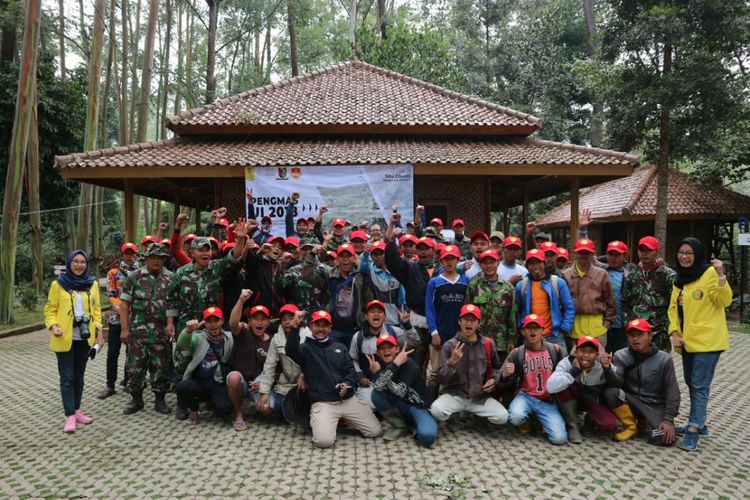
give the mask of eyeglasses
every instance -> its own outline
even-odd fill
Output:
[[[677,253],[678,257],[688,257],[696,255],[692,252],[679,252]]]

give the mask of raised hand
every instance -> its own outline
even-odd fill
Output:
[[[327,212],[328,210],[326,206],[321,206],[318,211],[321,215]]]
[[[245,238],[248,234],[248,225],[244,218],[239,218],[235,224],[235,232],[236,238],[240,239],[241,238]]]
[[[602,367],[606,369],[611,367],[611,362],[612,358],[611,354],[608,353],[604,351],[602,351],[599,355],[599,359],[602,366]]]
[[[723,263],[721,260],[717,259],[712,259],[710,263],[713,267],[717,273],[720,279],[721,278],[725,276],[725,272],[724,268]]]
[[[419,204],[416,207],[416,212],[419,216],[420,215],[424,212],[424,206]]]
[[[227,209],[226,207],[221,207],[217,209],[216,210],[216,214],[219,219],[226,217]]]
[[[365,355],[369,362],[369,367],[370,373],[374,374],[380,371],[381,367],[381,366],[374,354],[367,354]]]
[[[406,343],[404,345],[394,359],[393,363],[397,366],[402,366],[408,360],[408,356],[415,350],[407,350]]]
[[[189,320],[186,325],[186,329],[188,334],[190,334],[199,329],[203,328],[205,323],[205,321],[200,321],[193,319],[194,320]]]
[[[579,213],[579,227],[583,227],[588,226],[591,222],[591,209],[582,209]]]
[[[532,221],[526,224],[526,229],[527,233],[533,233],[533,232],[536,227],[536,223]]]
[[[298,311],[294,313],[294,316],[291,321],[291,327],[294,328],[299,328],[300,324],[301,324],[305,317],[305,311]]]
[[[188,223],[189,219],[189,214],[185,213],[182,213],[177,216],[176,220],[175,225],[177,228],[181,228],[185,226]]]
[[[408,310],[404,310],[399,313],[400,320],[402,324],[406,324],[410,323],[410,313]]]
[[[291,198],[293,202],[297,202],[300,198],[300,193],[298,192],[294,192],[291,194]]]
[[[254,202],[253,191],[252,187],[250,187],[246,189],[246,199],[248,204],[253,204]]]
[[[168,224],[165,222],[161,222],[159,225],[159,230],[162,232],[166,231],[168,228]]]
[[[251,295],[252,297],[253,291],[250,289],[242,289],[238,301],[239,302],[243,303],[250,299]]]
[[[455,365],[462,359],[463,355],[463,349],[465,344],[462,342],[458,342],[456,346],[453,348],[449,362],[451,365]]]

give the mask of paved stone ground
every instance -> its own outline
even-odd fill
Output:
[[[167,497],[362,498],[518,497],[553,498],[590,497],[650,498],[669,497],[734,498],[750,496],[750,444],[746,361],[750,355],[750,336],[732,334],[733,349],[721,357],[710,401],[709,415],[712,437],[701,441],[699,452],[690,454],[677,449],[655,448],[640,440],[619,444],[600,436],[587,436],[584,446],[553,447],[539,436],[523,438],[510,428],[492,429],[471,417],[461,418],[443,431],[434,449],[422,449],[408,438],[390,444],[343,432],[333,450],[314,449],[309,435],[275,420],[250,417],[251,429],[242,434],[209,417],[194,428],[152,411],[150,394],[146,410],[129,417],[120,414],[128,396],[122,392],[102,402],[94,396],[104,385],[105,355],[88,364],[83,408],[96,420],[73,435],[62,434],[63,419],[54,354],[47,350],[47,332],[37,332],[0,341],[0,455],[0,497]],[[685,387],[679,422],[684,423],[688,405]],[[167,400],[175,406],[173,394]]]

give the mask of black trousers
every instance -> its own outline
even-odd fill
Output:
[[[185,380],[181,380],[177,385],[175,390],[177,395],[178,406],[183,409],[198,410],[200,400],[210,397],[214,405],[216,412],[220,415],[227,415],[231,412],[233,408],[228,396],[226,384],[218,383],[213,380],[204,380],[193,378]]]
[[[121,324],[110,324],[108,327],[108,341],[106,371],[107,381],[106,383],[108,388],[114,389],[116,383],[118,371],[118,366],[117,366],[122,345],[120,338],[121,330]],[[124,375],[125,385],[127,385],[128,379],[128,374],[126,369],[123,369]],[[125,365],[127,361],[127,357],[125,357]]]

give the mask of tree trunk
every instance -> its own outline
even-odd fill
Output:
[[[291,74],[292,77],[298,76],[298,54],[296,34],[295,18],[293,0],[287,0],[287,22],[289,38]]]
[[[191,9],[188,16],[189,20],[189,25],[186,38],[185,80],[185,84],[184,88],[186,89],[185,99],[187,108],[193,107],[192,79],[193,75],[193,52],[194,30],[194,21],[195,19],[194,14]]]
[[[108,115],[113,68],[114,66],[116,72],[115,49],[115,0],[110,0],[108,13],[109,17],[108,32],[109,32],[107,58],[107,68],[105,74],[105,80],[101,104],[100,135],[99,143],[101,146],[108,145],[109,119]]]
[[[254,34],[254,65],[256,74],[261,75],[261,56],[260,45],[261,31],[259,27],[257,27]],[[260,26],[257,23],[256,26]]]
[[[84,141],[84,151],[91,151],[97,148],[99,93],[101,74],[102,51],[104,28],[104,0],[95,0],[94,9],[94,25],[90,56],[88,67],[88,101]],[[91,215],[91,205],[93,198],[93,186],[82,182],[81,187],[76,245],[81,249],[87,250]]]
[[[147,137],[149,114],[149,105],[151,84],[151,80],[153,69],[154,45],[158,14],[159,0],[151,0],[150,4],[148,24],[146,35],[145,46],[141,79],[140,98],[138,113],[138,123],[137,142],[145,142]]]
[[[15,109],[4,195],[2,224],[0,230],[0,305],[0,323],[12,323],[14,319],[14,309],[13,305],[15,281],[15,267],[19,218],[26,155],[32,119],[34,84],[37,68],[37,58],[39,42],[41,18],[41,0],[27,0],[26,4],[24,29]]]
[[[60,77],[63,82],[66,80],[66,72],[65,45],[65,35],[64,12],[64,0],[58,0],[58,23],[59,35],[58,33],[59,41],[59,55]]]
[[[145,231],[147,235],[152,235],[151,218],[151,213],[149,203],[149,198],[143,195],[142,200],[142,206],[144,221],[144,225]]]
[[[93,194],[92,198],[94,204],[92,208],[92,255],[98,257],[102,257],[103,253],[102,249],[103,245],[103,208],[101,202],[103,199],[103,187],[97,186],[93,190]]]
[[[216,79],[215,75],[216,57],[216,42],[219,6],[220,0],[205,0],[209,8],[209,21],[207,47],[207,64],[206,87],[206,103],[212,103],[216,95]]]
[[[29,215],[30,244],[32,260],[32,280],[35,290],[39,293],[43,293],[44,281],[42,246],[42,238],[39,187],[40,183],[39,172],[39,150],[38,117],[37,111],[38,105],[38,95],[36,78],[34,80],[34,97],[32,101],[32,115],[28,148],[27,153],[27,191]]]
[[[355,33],[357,12],[357,0],[350,0],[349,10],[348,17],[348,36],[352,50],[354,50],[356,41],[355,37]]]
[[[592,97],[592,113],[589,134],[589,141],[592,147],[600,147],[603,140],[603,128],[602,119],[604,108],[602,96],[597,92]],[[587,44],[589,57],[592,61],[596,61],[598,57],[597,42],[597,29],[592,0],[584,0],[584,15],[587,34]]]
[[[180,98],[184,80],[183,49],[183,26],[182,22],[183,12],[183,0],[177,0],[178,9],[177,22],[178,23],[177,28],[177,83],[174,94],[174,113],[176,114],[180,112]]]
[[[14,14],[15,9],[9,8],[9,0],[0,0],[0,12],[5,13],[6,18],[2,20],[2,24],[0,27],[0,68],[15,60],[17,51],[16,45],[17,37],[16,26],[18,20]]]
[[[89,36],[85,21],[84,12],[84,4],[83,0],[79,0],[79,30],[81,41],[80,45],[85,54],[89,52]]]
[[[665,89],[662,94],[668,96],[662,99],[659,120],[659,155],[657,165],[657,179],[656,212],[654,234],[660,243],[660,253],[663,257],[667,242],[668,187],[669,165],[670,161],[671,93]],[[663,66],[661,78],[663,87],[669,88],[671,84],[670,80],[672,64],[672,45],[668,40],[663,46]]]
[[[387,39],[387,19],[386,4],[386,0],[377,0],[378,15],[377,20],[377,26],[379,30],[382,39]]]
[[[119,140],[121,146],[130,143],[130,132],[128,116],[128,60],[129,43],[128,38],[129,33],[128,24],[128,0],[121,0],[120,4],[122,49],[121,54],[121,66],[118,107],[119,111]]]
[[[170,55],[172,16],[173,15],[172,0],[166,0],[166,29],[161,72],[163,81],[162,88],[162,119],[158,123],[160,131],[160,138],[165,140],[167,132],[166,123],[165,119],[167,114],[167,109],[169,98],[169,85]]]
[[[266,56],[266,63],[264,80],[264,84],[270,83],[270,77],[272,68],[271,53],[271,48],[272,43],[271,34],[271,22],[269,18],[267,25],[266,32],[265,44]]]
[[[132,66],[129,118],[129,125],[131,142],[133,142],[133,138],[137,137],[138,133],[136,119],[136,104],[139,100],[138,77],[137,70],[140,60],[139,55],[140,25],[141,0],[137,0],[136,9],[135,29],[131,37],[131,68]]]

